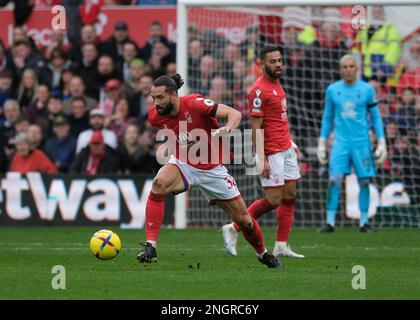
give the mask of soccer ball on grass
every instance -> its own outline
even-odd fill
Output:
[[[97,258],[103,260],[108,260],[113,258],[118,255],[121,250],[121,240],[117,234],[110,230],[98,230],[92,237],[90,241],[90,248],[93,255]]]

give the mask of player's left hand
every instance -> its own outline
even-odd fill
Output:
[[[227,127],[222,127],[218,129],[214,131],[213,131],[211,135],[214,137],[224,137],[229,136],[230,132],[230,129]]]
[[[385,138],[380,138],[378,142],[378,145],[375,151],[375,157],[378,164],[381,165],[386,158],[387,154],[387,151]]]

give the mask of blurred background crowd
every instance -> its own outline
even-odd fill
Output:
[[[170,75],[176,72],[176,44],[165,38],[163,27],[158,18],[149,27],[149,36],[141,45],[129,37],[133,32],[124,21],[116,22],[111,38],[100,41],[93,26],[102,7],[110,4],[127,5],[173,5],[176,1],[57,1],[30,1],[15,1],[15,24],[12,43],[8,48],[0,41],[0,172],[13,171],[26,172],[30,171],[95,174],[100,173],[154,173],[160,168],[155,158],[157,145],[155,139],[156,131],[147,120],[148,108],[154,103],[149,94],[153,80],[164,74]],[[343,23],[343,17],[348,17],[348,8],[312,7],[286,7],[277,29],[264,28],[264,23],[248,25],[242,42],[234,41],[210,28],[200,29],[196,24],[190,24],[188,32],[188,86],[191,92],[197,92],[218,102],[230,105],[241,111],[246,119],[248,90],[261,71],[256,61],[258,50],[265,44],[277,44],[283,52],[284,68],[282,83],[288,98],[290,124],[294,138],[302,150],[301,168],[303,175],[320,173],[315,153],[323,109],[325,88],[330,83],[340,79],[339,60],[345,53],[353,53],[360,57],[362,78],[374,86],[387,133],[389,156],[382,169],[384,173],[413,180],[410,185],[419,185],[420,103],[420,31],[403,40],[395,26],[387,22],[383,6],[371,8],[373,22],[364,29],[356,30],[348,23]],[[39,47],[27,34],[23,25],[35,6],[50,6],[55,4],[72,5],[71,30],[52,30],[51,44]],[[0,5],[7,6],[10,1],[0,1]]]

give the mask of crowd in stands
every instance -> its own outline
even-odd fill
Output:
[[[164,74],[170,75],[176,72],[175,45],[163,35],[162,25],[157,21],[149,26],[149,37],[143,46],[132,40],[128,26],[122,21],[115,24],[113,35],[104,41],[99,40],[91,23],[93,18],[83,15],[84,6],[97,4],[102,1],[79,1],[82,22],[77,29],[80,45],[66,45],[64,32],[53,29],[51,45],[39,48],[27,35],[23,27],[16,25],[13,31],[13,44],[7,49],[0,41],[0,171],[14,170],[25,172],[35,169],[44,172],[68,172],[90,174],[103,173],[154,173],[160,168],[155,158],[157,145],[155,141],[156,130],[151,127],[147,119],[148,108],[154,103],[149,94],[153,80]],[[350,28],[340,20],[344,11],[337,8],[319,8],[285,7],[278,32],[264,32],[260,26],[250,25],[243,40],[238,43],[211,29],[201,29],[193,24],[188,27],[188,86],[190,90],[235,107],[247,116],[247,91],[262,71],[256,62],[258,50],[265,44],[276,44],[282,49],[284,68],[282,83],[287,95],[289,108],[288,112],[293,134],[302,151],[302,174],[308,174],[319,169],[315,159],[311,164],[307,150],[316,145],[323,109],[325,88],[330,83],[340,79],[339,60],[345,53],[359,54],[362,62],[361,77],[374,86],[387,133],[389,157],[383,168],[386,173],[404,177],[409,176],[419,177],[420,111],[420,32],[403,43],[396,27],[386,22],[383,7],[378,6],[371,9],[374,23],[359,31]],[[113,1],[120,4],[137,4],[143,1]],[[29,153],[31,158],[25,163]]]

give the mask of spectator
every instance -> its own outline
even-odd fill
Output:
[[[94,131],[100,130],[104,137],[104,142],[109,146],[114,149],[116,149],[118,145],[117,140],[115,133],[109,130],[104,128],[104,114],[102,110],[97,108],[91,110],[90,113],[89,121],[91,128],[80,133],[78,137],[76,149],[76,154],[78,154],[83,148],[87,146]]]
[[[170,43],[168,39],[163,35],[163,27],[160,21],[153,21],[149,27],[149,35],[145,45],[141,48],[140,53],[140,57],[145,61],[149,61],[152,56],[154,44],[159,42],[164,44],[169,50],[173,61],[175,53],[174,45]]]
[[[381,83],[385,83],[387,78],[393,73],[395,67],[399,61],[400,57],[400,35],[397,28],[387,23],[385,17],[385,12],[383,6],[371,6],[372,19],[372,23],[368,25],[366,29],[362,29],[357,35],[356,40],[356,47],[354,50],[361,53],[363,60],[363,66],[362,73],[364,78],[368,80],[375,75]]]
[[[5,101],[11,98],[13,93],[12,91],[13,77],[12,73],[8,70],[2,70],[4,71],[0,71],[0,123],[4,120],[3,113],[3,108]]]
[[[29,37],[25,29],[21,26],[15,25],[13,29],[12,40],[12,44],[13,44],[19,41],[25,41],[29,43],[33,51],[37,51],[37,48],[35,42],[32,37]]]
[[[416,111],[415,107],[416,99],[414,88],[406,87],[403,91],[398,103],[397,108],[397,117],[399,124],[399,128],[410,129],[415,129],[416,125]]]
[[[41,55],[35,52],[31,47],[29,42],[24,40],[20,40],[13,43],[11,50],[12,56],[12,61],[11,68],[17,80],[20,78],[22,73],[25,68],[29,68],[34,69],[37,74],[44,67],[45,63]]]
[[[15,125],[14,124],[16,134],[23,133],[21,132],[27,133],[28,130],[31,124],[28,118],[23,115],[22,115],[16,120]]]
[[[129,36],[128,26],[124,21],[120,21],[115,24],[114,28],[114,32],[112,36],[107,39],[103,44],[102,49],[102,53],[109,55],[113,58],[113,61],[116,61],[122,57],[123,51],[123,43],[130,42],[135,43]]]
[[[99,56],[97,68],[95,72],[92,77],[93,78],[91,82],[85,82],[87,85],[86,94],[89,96],[94,98],[99,101],[103,100],[104,90],[104,86],[107,81],[111,79],[117,79],[121,80],[121,76],[115,68],[114,61],[112,57],[107,55],[104,55],[100,57]]]
[[[162,75],[166,74],[166,66],[170,63],[175,61],[172,56],[169,47],[163,42],[155,42],[152,48],[152,53],[149,60],[148,65],[148,69],[152,74],[154,79],[155,79]]]
[[[104,137],[101,131],[97,130],[92,133],[87,147],[84,147],[74,160],[71,166],[70,173],[82,173],[91,176],[101,173],[106,173],[110,174],[121,173],[121,162],[115,151],[104,143]]]
[[[138,49],[136,44],[132,42],[126,42],[123,44],[122,59],[117,63],[116,68],[117,68],[119,73],[123,75],[123,80],[125,81],[129,81],[131,76],[130,73],[130,65],[133,60],[138,56]]]
[[[387,145],[391,147],[395,145],[395,142],[398,135],[398,125],[397,121],[393,118],[390,118],[387,120],[387,124],[385,128],[386,129],[386,133]]]
[[[32,124],[28,127],[27,132],[27,136],[30,142],[33,149],[45,150],[45,141],[41,126],[37,124]]]
[[[246,28],[246,36],[244,40],[240,43],[241,55],[247,63],[247,65],[251,65],[255,61],[258,56],[258,54],[262,48],[264,46],[268,44],[268,41],[264,35],[260,31],[258,25],[251,25]]]
[[[233,78],[229,84],[229,88],[232,92],[233,104],[243,115],[247,115],[248,103],[248,88],[246,88],[248,72],[246,60],[240,59],[235,61],[233,65],[232,74]],[[255,79],[252,77],[253,81]]]
[[[82,52],[85,45],[89,44],[94,46],[95,50],[95,60],[99,54],[97,53],[101,51],[102,44],[98,38],[95,30],[94,26],[90,25],[84,25],[80,30],[81,41],[80,46],[72,46],[69,50],[68,57],[72,62],[76,63],[81,64],[84,60]],[[88,50],[92,50],[90,45]]]
[[[210,88],[210,83],[216,73],[216,63],[214,58],[210,55],[205,55],[201,58],[199,72],[193,77],[189,78],[189,84],[191,91],[199,93],[203,95],[207,95]]]
[[[122,90],[123,94],[127,99],[131,99],[136,92],[138,92],[138,88],[140,80],[145,71],[145,64],[143,60],[136,58],[130,64],[130,76],[128,80],[124,82]]]
[[[60,79],[61,85],[61,90],[63,101],[66,101],[70,99],[71,97],[70,86],[70,82],[71,80],[74,76],[73,72],[68,68],[66,68],[68,67],[64,68],[61,74],[61,81]]]
[[[52,126],[52,122],[55,116],[62,113],[63,111],[63,103],[61,97],[62,96],[57,93],[53,92],[49,98],[47,105],[47,112],[46,116],[39,117],[36,119],[35,124],[37,124],[41,127],[43,135],[48,138],[52,137],[53,135]]]
[[[89,111],[97,106],[97,101],[89,96],[85,95],[85,86],[84,82],[82,78],[78,76],[73,76],[70,81],[69,86],[70,98],[64,102],[63,109],[64,113],[68,115],[72,112],[72,104],[74,99],[77,98],[82,98],[85,100],[87,109]]]
[[[145,74],[141,76],[138,86],[138,92],[134,94],[134,96],[130,99],[129,103],[130,111],[130,116],[135,117],[141,120],[148,116],[148,109],[146,103],[147,98],[150,94],[153,83],[153,77],[149,74]]]
[[[53,174],[57,172],[57,168],[43,151],[33,148],[28,137],[27,133],[19,133],[15,138],[16,153],[14,155],[11,161],[9,171],[22,173],[35,172]]]
[[[55,90],[62,91],[63,85],[61,81],[62,75],[65,69],[69,65],[66,62],[66,57],[64,51],[60,48],[54,48],[51,52],[49,62],[41,71],[40,76],[40,82],[48,85],[54,92]]]
[[[201,58],[204,54],[204,49],[202,44],[200,40],[196,39],[194,39],[189,43],[188,48],[188,79],[192,79],[192,78],[197,76],[199,72]]]
[[[74,97],[71,102],[71,113],[69,117],[69,123],[71,128],[70,133],[76,140],[82,131],[88,130],[90,126],[89,121],[89,112],[88,112],[86,99],[83,97]]]
[[[36,98],[36,93],[38,85],[38,81],[37,76],[34,70],[30,68],[26,68],[23,72],[17,91],[16,97],[21,107],[21,111],[25,113],[28,107],[33,104]]]
[[[76,141],[74,137],[70,135],[70,126],[68,120],[64,114],[60,114],[55,117],[53,121],[53,131],[55,136],[47,141],[45,149],[46,152],[54,162],[59,171],[60,172],[64,173],[68,172],[72,161],[74,156],[76,145]]]
[[[409,87],[414,88],[418,92],[420,92],[420,35],[417,35],[414,39],[410,46],[409,54],[409,58],[402,62],[397,71],[404,70],[399,80],[397,87],[397,93],[400,97],[404,88]]]
[[[224,47],[225,49],[227,42],[227,41],[223,36],[219,36],[214,29],[204,29],[200,34],[199,39],[201,42],[203,46],[204,50],[204,55],[212,55],[215,59],[219,59],[223,58]]]
[[[99,102],[99,109],[101,109],[104,113],[106,118],[112,117],[111,116],[113,111],[116,103],[121,97],[122,94],[121,89],[122,83],[117,79],[110,79],[105,83],[104,90],[104,94]]]
[[[177,73],[176,64],[175,62],[171,62],[166,65],[166,70],[165,74],[168,76],[171,76]]]
[[[19,104],[17,100],[9,99],[4,104],[3,110],[4,112],[4,120],[2,124],[0,124],[0,138],[3,145],[6,149],[7,154],[10,155],[9,150],[7,149],[12,149],[12,142],[16,132],[15,129],[15,124],[18,119],[21,115],[20,108]]]
[[[129,123],[134,121],[129,116],[129,110],[128,101],[124,98],[120,98],[116,103],[113,112],[112,116],[110,117],[106,126],[107,128],[115,133],[119,142],[123,143],[124,135],[125,131]]]
[[[48,112],[47,107],[50,95],[50,90],[48,86],[43,84],[42,84],[37,87],[35,95],[35,101],[28,106],[26,113],[31,123],[35,123],[38,119],[43,118],[47,118],[47,116]]]
[[[235,44],[231,43],[228,43],[224,49],[222,62],[220,68],[225,72],[229,72],[232,70],[234,62],[241,59],[241,51],[239,46]],[[229,74],[226,74],[226,78],[231,79],[233,75]]]
[[[233,105],[233,98],[230,90],[228,90],[228,87],[226,79],[220,76],[215,76],[211,81],[208,97],[213,100],[228,105]]]
[[[58,49],[64,53],[66,56],[68,52],[70,47],[69,43],[65,43],[65,31],[60,29],[52,29],[51,32],[50,42],[48,46],[42,48],[42,54],[46,60],[50,60],[51,58],[51,54],[54,49]]]
[[[148,151],[141,146],[139,142],[140,135],[140,131],[138,126],[134,124],[129,124],[125,131],[123,144],[127,152],[128,157],[127,162],[127,168],[130,173],[137,173],[141,172],[146,163],[149,159],[149,155]]]

